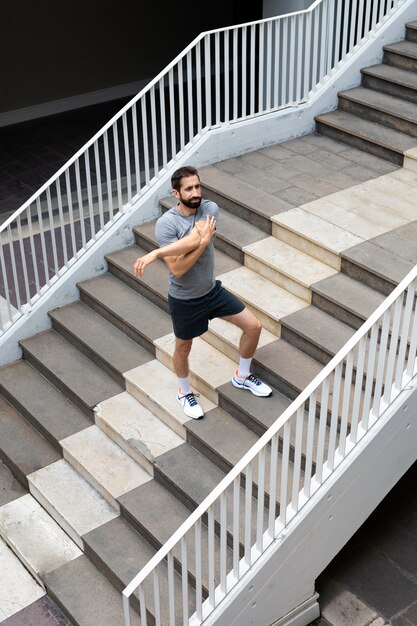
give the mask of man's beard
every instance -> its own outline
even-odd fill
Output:
[[[180,194],[180,200],[182,204],[188,208],[193,209],[198,209],[200,206],[202,199],[201,197],[196,199],[189,200],[185,200]]]

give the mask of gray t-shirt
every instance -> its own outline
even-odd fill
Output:
[[[215,286],[214,269],[214,246],[212,240],[193,266],[182,276],[177,278],[170,273],[168,291],[171,296],[178,299],[187,299],[201,297],[208,293]],[[217,222],[219,208],[217,204],[209,200],[202,200],[201,204],[195,215],[187,216],[181,215],[176,206],[165,213],[157,220],[155,231],[157,241],[161,247],[181,239],[190,233],[196,222],[203,220],[209,215],[215,217]]]

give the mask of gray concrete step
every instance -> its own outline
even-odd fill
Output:
[[[382,63],[376,65],[361,69],[362,79],[362,85],[367,88],[375,90],[413,103],[417,103],[417,77],[415,73],[408,70]]]
[[[346,91],[338,92],[339,101],[338,108],[342,110],[357,116],[409,135],[417,138],[417,104],[370,89],[362,87],[358,87]]]
[[[93,410],[97,403],[104,399],[119,393],[123,390],[116,382],[62,337],[54,331],[47,331],[21,341],[24,357],[32,365],[79,408],[87,415],[93,417]]]
[[[23,359],[0,369],[0,391],[3,395],[39,432],[49,442],[60,452],[63,451],[59,441],[91,425],[91,420],[73,404],[33,367]]]
[[[405,134],[368,120],[359,118],[344,111],[336,110],[336,111],[317,116],[315,117],[318,132],[337,139],[375,155],[393,162],[402,165],[403,161],[403,152],[415,146],[415,139]]]
[[[415,20],[414,22],[410,22],[406,24],[406,39],[409,41],[417,42],[417,23]]]
[[[414,72],[417,70],[417,43],[409,40],[403,40],[401,41],[386,45],[383,48],[383,62],[396,67]]]
[[[154,356],[155,354],[154,340],[173,331],[170,316],[159,307],[153,304],[145,297],[111,274],[106,274],[90,279],[79,284],[80,296],[81,300],[122,331],[140,345],[148,352]]]
[[[27,475],[60,459],[61,455],[54,446],[43,438],[41,434],[30,425],[18,411],[8,403],[4,397],[0,395],[0,458],[7,466],[20,483],[28,489]]]
[[[122,387],[124,386],[123,372],[140,365],[152,359],[152,355],[147,352],[120,330],[82,302],[77,302],[49,312],[54,329],[81,352],[110,376]]]

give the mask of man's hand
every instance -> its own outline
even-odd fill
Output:
[[[207,216],[206,220],[197,222],[196,227],[201,239],[199,244],[207,247],[211,240],[216,230],[216,219],[212,216]]]
[[[157,252],[158,251],[154,250],[143,256],[138,258],[135,263],[133,269],[135,276],[140,277],[144,274],[145,267],[153,262],[157,259]]]

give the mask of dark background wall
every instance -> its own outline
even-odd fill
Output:
[[[235,0],[212,0],[208,3],[178,2],[171,0],[155,0],[144,2],[131,0],[0,0],[0,113],[127,84],[133,82],[150,80],[161,70],[202,31],[260,18],[262,17],[262,0],[251,2],[249,7]]]

